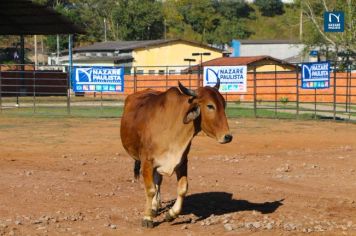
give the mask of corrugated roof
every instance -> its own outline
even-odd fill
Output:
[[[206,48],[220,52],[222,52],[222,50],[203,44],[191,41],[180,39],[160,39],[158,40],[153,40],[131,41],[112,41],[95,43],[91,45],[77,48],[74,49],[75,52],[94,51],[109,51],[124,50],[122,51],[154,46],[168,44],[166,43],[176,42],[180,41]]]
[[[281,40],[237,40],[242,44],[301,44],[303,43],[297,40],[287,40],[283,39]]]
[[[62,34],[84,33],[84,31],[63,16],[51,9],[28,0],[0,0],[0,35],[39,35]]]

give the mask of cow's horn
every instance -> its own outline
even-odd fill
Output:
[[[220,87],[220,80],[221,79],[217,78],[217,82],[215,86],[214,86],[218,91]]]
[[[178,84],[180,89],[184,94],[189,96],[196,97],[196,93],[192,90],[187,88],[180,83],[180,81],[178,81]]]

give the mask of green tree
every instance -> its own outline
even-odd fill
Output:
[[[58,5],[54,6],[54,9],[59,13],[65,16],[70,20],[75,23],[75,22],[77,18],[75,12],[71,10],[67,2],[66,5],[59,3]],[[57,50],[57,35],[48,35],[45,39],[46,44],[49,52],[53,52]],[[68,35],[60,35],[59,38],[59,50],[68,49]]]
[[[283,6],[283,4],[281,0],[255,0],[255,5],[257,5],[263,16],[268,16],[272,17],[276,15],[280,15],[284,13]]]
[[[178,9],[183,16],[184,22],[189,25],[190,25],[193,30],[201,35],[201,42],[206,42],[207,37],[206,36],[215,29],[219,21],[220,15],[216,13],[216,9],[213,6],[213,2],[210,0],[180,0],[178,5]]]
[[[299,2],[298,2],[303,13],[303,17],[307,17],[307,23],[304,28],[306,28],[305,33],[303,33],[303,42],[307,44],[308,48],[319,47],[321,48],[321,53],[323,53],[330,58],[337,59],[337,55],[341,52],[344,54],[344,58],[348,54],[356,54],[356,40],[355,19],[356,3],[355,1],[347,0],[345,5],[345,0],[325,0],[321,1],[315,0],[304,0]],[[323,26],[324,24],[323,19],[324,21],[323,15],[325,11],[343,11],[345,15],[345,19],[344,32],[334,33],[330,33],[324,32]]]
[[[248,18],[250,17],[250,13],[254,11],[245,1],[227,0],[213,0],[213,5],[217,12],[222,16],[227,19],[236,18]]]
[[[180,0],[182,1],[167,0],[163,5],[167,28],[167,35],[169,36],[184,37],[182,38],[213,44],[221,44],[230,42],[232,38],[245,38],[251,34],[244,25],[245,23],[243,19],[249,16],[249,14],[252,9],[247,4],[242,1],[224,0],[225,1],[211,0]]]
[[[152,1],[146,0],[129,0],[131,1],[119,0],[113,10],[113,22],[115,22],[117,27],[117,34],[119,39],[126,40],[139,40],[158,39],[163,37],[164,28],[162,6],[160,2],[151,0]]]

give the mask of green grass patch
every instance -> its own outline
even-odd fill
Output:
[[[123,110],[123,106],[72,106],[69,112],[65,106],[57,107],[44,107],[40,106],[35,108],[31,107],[6,108],[1,110],[0,116],[17,117],[31,117],[54,118],[72,117],[95,118],[117,118],[122,116]],[[257,117],[264,118],[297,119],[315,119],[315,115],[312,109],[309,113],[301,113],[297,117],[296,111],[288,109],[278,108],[276,112],[274,108],[261,108],[263,107],[257,109],[256,114]],[[227,104],[226,113],[229,118],[237,118],[241,117],[250,118],[255,118],[255,113],[251,104],[247,107],[242,105],[232,104]],[[317,119],[321,117],[318,111]],[[355,115],[354,112],[351,116]]]
[[[272,118],[289,119],[293,119],[297,118],[297,116],[295,112],[284,112],[279,110],[276,112],[272,109],[262,109],[258,108],[256,112],[256,116],[262,118]],[[254,109],[252,108],[240,107],[228,107],[226,111],[227,116],[230,118],[234,118],[243,117],[250,118],[255,117]],[[298,118],[301,119],[312,119],[314,118],[314,114],[299,114]]]
[[[104,118],[119,117],[122,115],[123,109],[122,107],[71,107],[69,112],[66,107],[58,107],[54,108],[44,107],[36,107],[36,109],[30,108],[19,108],[3,109],[0,114],[1,115],[13,117],[19,116],[26,117],[30,116],[37,117],[49,118],[62,117],[84,117],[93,118],[102,117]]]

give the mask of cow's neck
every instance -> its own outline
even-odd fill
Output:
[[[187,98],[184,96],[179,96],[178,94],[177,100],[172,103],[172,100],[166,101],[167,108],[165,113],[161,118],[161,122],[158,126],[161,131],[159,140],[160,144],[155,157],[154,165],[157,169],[158,173],[168,175],[172,175],[176,167],[181,163],[184,153],[187,149],[193,138],[196,134],[196,127],[195,122],[190,122],[187,124],[183,124],[184,117],[188,110],[190,105]],[[163,116],[167,116],[165,120],[162,120]],[[173,99],[171,97],[167,99]]]

